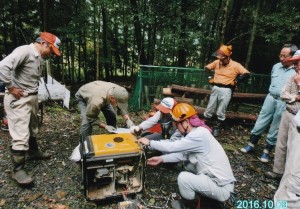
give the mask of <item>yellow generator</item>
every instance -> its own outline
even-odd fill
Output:
[[[85,197],[89,200],[105,200],[118,197],[122,197],[124,193],[128,195],[135,194],[142,191],[144,184],[144,168],[145,160],[142,148],[139,145],[135,136],[129,133],[122,133],[118,134],[111,134],[93,135],[88,137],[83,141],[81,141],[82,165],[82,173]]]

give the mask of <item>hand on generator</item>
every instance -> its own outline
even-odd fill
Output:
[[[112,126],[106,125],[105,128],[109,133],[111,133],[115,131],[116,129],[116,128]]]
[[[136,125],[129,119],[127,119],[126,122],[128,128],[130,128]]]
[[[132,126],[130,129],[130,133],[133,134],[137,134],[141,132],[142,130],[143,129],[139,126]]]

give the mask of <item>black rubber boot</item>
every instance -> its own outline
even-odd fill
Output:
[[[171,202],[171,205],[173,209],[200,209],[200,197],[199,195],[196,199],[192,200],[187,200],[183,198],[180,200],[175,200]]]
[[[25,157],[26,151],[22,151],[16,150],[11,149],[11,159],[14,167],[13,168],[12,178],[19,184],[22,185],[28,185],[32,183],[33,181],[33,179],[28,175],[24,169],[25,163]]]
[[[204,114],[200,116],[201,119],[202,117],[206,125],[210,126],[211,128],[213,125],[213,119],[211,118],[205,117]]]
[[[39,148],[38,149],[38,145],[35,137],[30,137],[29,140],[29,147],[28,156],[28,160],[43,160],[48,159],[52,156],[50,154],[41,152]]]
[[[250,143],[253,143],[251,144],[256,145],[261,137],[262,136],[258,135],[251,134],[250,137]]]
[[[224,125],[225,121],[217,120],[217,121],[214,127],[213,126],[213,130],[212,133],[214,137],[215,137],[219,136]]]

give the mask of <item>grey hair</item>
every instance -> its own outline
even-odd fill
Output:
[[[35,42],[40,43],[45,42],[45,40],[43,38],[39,37],[38,37]]]
[[[294,44],[284,44],[282,48],[288,48],[292,51],[290,51],[290,55],[293,56],[298,49],[298,47]]]

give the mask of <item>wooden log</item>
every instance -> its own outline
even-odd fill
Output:
[[[231,119],[238,119],[243,120],[256,121],[256,120],[258,116],[254,114],[243,113],[239,112],[235,112],[227,111],[226,114],[226,118]],[[192,104],[193,100],[189,98],[176,97],[174,98],[178,103],[183,102],[185,102],[193,106],[198,114],[203,114],[206,108],[202,107],[196,106]],[[159,99],[155,99],[152,105],[153,105],[153,109],[155,109],[155,106],[159,104],[161,100]]]
[[[205,95],[209,95],[211,91],[209,90],[198,88],[189,87],[177,85],[176,84],[172,84],[171,89],[171,93],[177,93],[177,94],[181,92],[187,92],[195,94]],[[266,94],[245,93],[241,93],[235,92],[232,98],[235,99],[246,99],[253,100],[251,99],[260,100],[264,100],[264,99],[266,96]]]
[[[244,113],[234,112],[227,111],[226,114],[226,118],[231,119],[238,119],[245,120],[256,121],[257,117],[258,117],[257,115]],[[205,110],[205,108],[197,106],[194,106],[194,107],[198,114],[203,114]]]
[[[187,92],[197,94],[205,95],[209,95],[211,91],[209,90],[197,88],[191,87],[182,86],[174,84],[172,84],[171,88],[171,92],[174,93],[183,92]]]
[[[169,87],[167,88],[163,88],[163,95],[167,97],[181,97],[184,93],[183,92],[179,93],[173,93],[171,92],[171,88]]]
[[[194,103],[193,99],[189,98],[178,97],[174,97],[174,99],[175,99],[177,103],[187,103],[191,105],[195,104]]]

